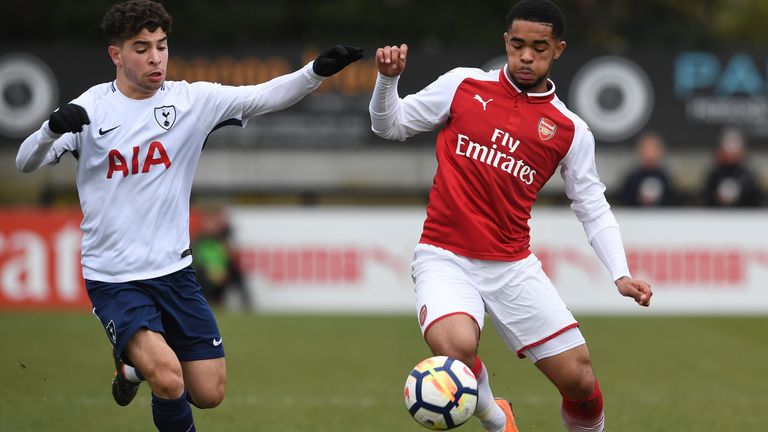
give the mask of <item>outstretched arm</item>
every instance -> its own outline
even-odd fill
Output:
[[[605,187],[600,180],[594,163],[594,139],[591,133],[584,127],[579,136],[563,160],[561,174],[565,181],[567,195],[572,201],[571,206],[584,228],[588,241],[611,274],[621,295],[634,299],[640,306],[649,306],[652,293],[651,287],[647,282],[631,278],[618,224],[604,195]]]
[[[341,45],[336,45],[321,52],[317,58],[299,70],[292,73],[280,76],[261,84],[246,87],[252,95],[243,110],[244,118],[282,110],[293,105],[301,100],[320,85],[324,79],[338,73],[347,66],[363,57],[363,48]]]
[[[198,104],[206,108],[198,111],[198,123],[203,130],[209,132],[226,121],[237,120],[243,128],[251,117],[286,109],[300,101],[319,86],[324,79],[340,71],[349,64],[363,57],[363,48],[337,45],[322,52],[317,58],[298,70],[256,85],[231,86],[201,81],[190,84],[198,99]]]

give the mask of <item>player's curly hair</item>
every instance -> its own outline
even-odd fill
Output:
[[[117,45],[140,33],[144,29],[153,32],[159,28],[169,34],[171,30],[172,19],[161,3],[150,0],[129,0],[114,5],[107,12],[103,18],[101,26],[110,44]]]
[[[551,25],[553,36],[557,39],[562,39],[565,33],[565,21],[564,16],[558,6],[550,0],[522,0],[515,5],[510,11],[506,20],[506,28],[509,29],[515,20],[520,20]]]

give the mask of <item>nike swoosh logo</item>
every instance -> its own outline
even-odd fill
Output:
[[[98,133],[102,136],[120,127],[122,125],[119,125],[112,128],[105,130],[104,130],[101,128],[99,128]]]
[[[222,342],[222,338],[216,339],[215,337],[212,342],[212,343],[214,347],[218,347]]]

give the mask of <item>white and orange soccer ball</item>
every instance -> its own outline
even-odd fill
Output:
[[[445,356],[435,356],[424,360],[417,364],[407,377],[404,390],[405,405],[412,417],[421,425],[432,430],[448,430],[459,426],[467,421],[474,413],[477,401],[477,381],[471,370],[461,361]]]

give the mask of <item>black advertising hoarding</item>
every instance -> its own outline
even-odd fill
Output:
[[[666,138],[668,146],[673,149],[710,149],[716,146],[720,134],[724,128],[735,127],[742,129],[753,144],[764,145],[768,140],[768,88],[766,70],[767,55],[763,52],[737,51],[684,51],[636,50],[627,56],[601,55],[573,50],[569,60],[567,53],[553,73],[560,86],[559,96],[589,123],[596,135],[600,145],[624,145],[641,130],[649,128],[658,131]]]
[[[93,85],[114,79],[115,75],[114,67],[108,57],[105,46],[91,46],[80,44],[58,44],[52,43],[28,45],[21,44],[5,45],[0,44],[0,143],[18,146],[23,138],[40,126],[54,108],[73,99]]]
[[[633,50],[626,55],[616,55],[569,47],[552,70],[559,96],[590,125],[598,140],[598,146],[628,146],[640,131],[650,128],[662,133],[671,149],[695,148],[709,149],[715,146],[720,131],[727,126],[740,126],[755,145],[768,140],[768,84],[766,80],[767,55],[753,51],[673,51],[658,49]],[[208,146],[316,147],[340,148],[387,144],[371,133],[367,109],[376,74],[372,56],[374,49],[369,46],[366,58],[324,83],[320,89],[292,108],[252,119],[245,130],[224,128],[212,135]],[[114,79],[114,69],[103,46],[41,45],[5,47],[0,48],[0,144],[16,146],[24,136],[38,127],[54,107],[70,100],[92,85]],[[220,47],[204,49],[172,46],[167,79],[203,80],[239,85],[263,82],[269,78],[296,70],[316,55],[318,47],[284,46],[223,51]],[[460,66],[494,68],[505,63],[501,45],[492,49],[461,48],[430,50],[411,47],[406,70],[400,82],[400,96],[418,91],[451,68]],[[406,145],[430,145],[434,134],[426,134]]]

